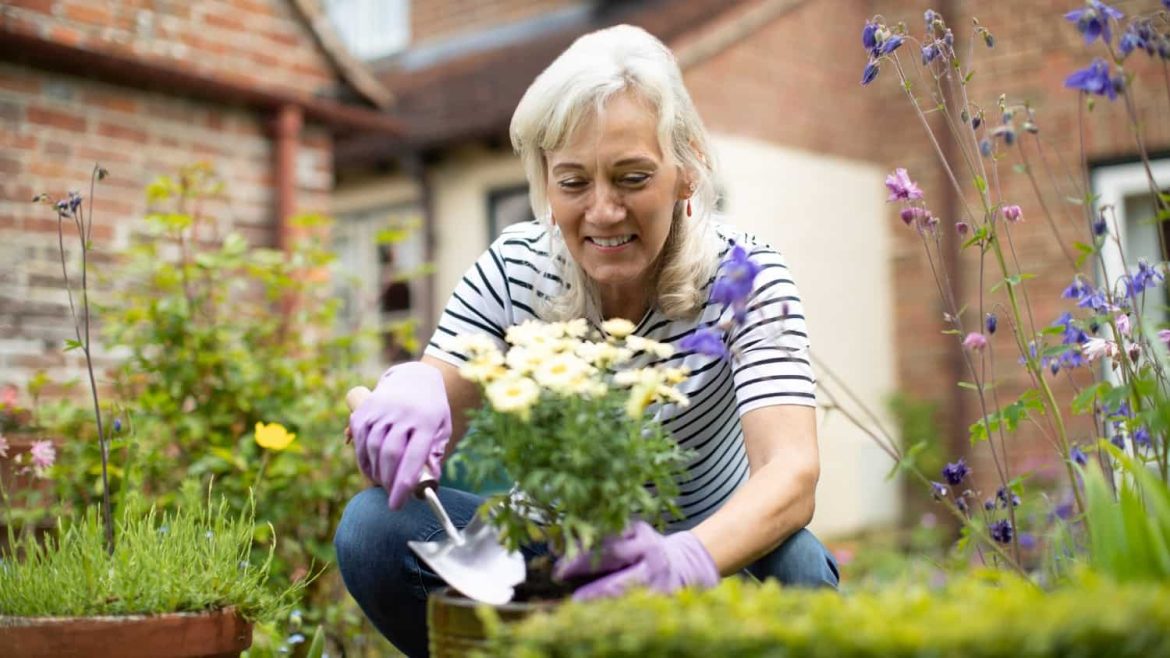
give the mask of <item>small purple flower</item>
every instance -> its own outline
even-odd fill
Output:
[[[1031,533],[1020,533],[1018,540],[1021,549],[1030,550],[1037,546],[1037,542],[1035,536]]]
[[[985,511],[993,511],[995,508],[995,501],[992,499],[988,499],[984,501],[983,507]]]
[[[114,432],[117,433],[121,432],[122,428],[122,423],[120,419],[115,419],[113,425]]]
[[[970,469],[962,457],[956,463],[948,463],[942,470],[942,477],[952,486],[956,486],[960,485],[970,472]]]
[[[903,222],[908,226],[914,222],[914,220],[921,218],[924,214],[923,209],[915,206],[912,206],[901,209],[900,216]]]
[[[715,283],[711,295],[712,301],[741,309],[752,293],[755,278],[762,268],[750,258],[747,251],[741,245],[734,245],[722,265],[722,271]],[[736,318],[742,322],[742,318]]]
[[[1104,235],[1107,231],[1107,221],[1103,218],[1099,218],[1092,223],[1092,230],[1095,236],[1099,237]]]
[[[976,332],[969,332],[962,342],[963,348],[974,351],[980,351],[987,347],[988,342],[986,338],[983,334]]]
[[[1088,461],[1088,457],[1081,449],[1079,445],[1074,445],[1071,449],[1069,455],[1071,460],[1082,467],[1087,465]]]
[[[993,540],[1002,544],[1007,544],[1012,541],[1013,529],[1010,521],[1005,519],[991,523],[989,527],[989,533]]]
[[[1130,297],[1133,297],[1149,288],[1157,286],[1164,278],[1162,274],[1158,272],[1156,268],[1152,266],[1143,258],[1139,258],[1138,271],[1133,277],[1128,280],[1128,288],[1127,292]]]
[[[1115,78],[1110,78],[1108,64],[1102,58],[1096,58],[1088,67],[1074,72],[1066,78],[1064,86],[1068,88],[1078,89],[1086,93],[1105,96],[1112,100],[1116,100],[1117,92],[1123,88],[1123,79],[1119,76]]]
[[[979,142],[980,153],[984,157],[991,157],[993,153],[993,147],[991,141],[985,138]]]
[[[1019,205],[1008,205],[1003,208],[1003,213],[1006,220],[1012,222],[1017,222],[1022,221],[1022,211]]]
[[[939,50],[937,44],[932,43],[922,47],[921,51],[922,61],[923,65],[927,65],[939,56]]]
[[[956,507],[965,515],[969,514],[969,506],[965,498],[959,498],[955,500]]]
[[[896,35],[891,35],[882,41],[879,51],[879,55],[887,55],[893,52],[903,44],[905,40],[903,36]]]
[[[1140,426],[1132,432],[1132,440],[1136,446],[1147,447],[1151,444],[1151,439],[1149,431],[1145,426]]]
[[[1110,442],[1116,447],[1120,449],[1124,450],[1125,446],[1125,437],[1121,434],[1116,434],[1111,437]]]
[[[912,201],[924,198],[921,190],[914,181],[911,180],[905,168],[896,168],[894,172],[888,175],[885,181],[885,184],[890,193],[887,201],[904,200]]]
[[[877,46],[876,34],[879,26],[875,21],[867,21],[863,27],[862,38],[862,46],[868,51],[874,51]]]
[[[969,231],[969,226],[966,222],[960,221],[955,224],[956,232],[961,236],[966,236]]]
[[[1089,0],[1083,8],[1071,11],[1064,16],[1067,20],[1076,24],[1077,30],[1083,34],[1087,45],[1099,37],[1107,44],[1111,42],[1110,20],[1120,20],[1124,16],[1121,12],[1105,4],[1099,0]]]
[[[997,329],[997,317],[995,313],[987,313],[985,319],[985,327],[988,335],[993,335]]]
[[[1072,500],[1066,500],[1060,503],[1054,508],[1053,513],[1056,517],[1066,521],[1071,518],[1074,512],[1074,504]]]
[[[71,191],[68,196],[68,204],[71,213],[76,213],[82,204],[82,197],[77,191]]]
[[[728,355],[727,348],[719,332],[711,328],[702,328],[683,338],[679,344],[680,349],[714,357],[721,358]]]
[[[29,453],[34,467],[39,470],[43,470],[50,467],[54,464],[56,457],[56,452],[51,442],[47,440],[34,441],[29,449]]]
[[[947,487],[941,483],[932,481],[931,483],[932,495],[935,500],[939,500],[946,497],[948,493]]]

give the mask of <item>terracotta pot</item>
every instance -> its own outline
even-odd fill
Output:
[[[200,613],[177,613],[143,616],[79,617],[0,617],[0,655],[26,658],[73,657],[100,658],[224,658],[237,656],[252,643],[252,624],[230,609]]]
[[[428,600],[428,625],[430,654],[432,658],[461,658],[486,645],[485,629],[476,612],[478,606],[492,607],[503,622],[513,622],[521,620],[538,611],[550,610],[557,605],[557,601],[523,602],[514,602],[498,606],[492,606],[469,599],[449,589],[445,588],[431,594]]]

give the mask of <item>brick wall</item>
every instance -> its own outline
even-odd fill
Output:
[[[46,208],[29,203],[40,192],[62,195],[70,190],[86,190],[92,165],[98,161],[111,172],[96,195],[93,270],[108,272],[113,251],[125,246],[147,211],[143,189],[150,179],[196,161],[211,161],[227,184],[228,201],[207,206],[206,212],[241,232],[254,244],[271,245],[274,240],[274,164],[271,117],[256,112],[68,76],[0,61],[0,382],[22,382],[40,368],[58,380],[77,375],[81,355],[61,353],[62,341],[73,334],[60,272],[56,217]],[[335,79],[304,29],[281,0],[266,2],[35,2],[24,0],[2,10],[4,18],[36,21],[48,35],[79,39],[93,47],[108,45],[174,58],[173,65],[198,67],[225,76],[259,76],[306,94]],[[331,137],[326,129],[309,123],[302,134],[296,171],[299,210],[327,210],[333,185]],[[211,53],[205,59],[191,46],[179,57],[173,47],[202,37],[232,47],[234,27],[216,27],[212,16],[230,16],[246,25],[265,24],[262,33],[296,35],[297,45],[284,47],[280,66],[259,67],[251,51]],[[152,15],[156,38],[134,40],[142,22],[140,11]],[[117,281],[98,283],[104,294],[117,295]],[[173,35],[167,47],[158,45],[163,34]],[[99,21],[110,21],[109,27],[96,27]],[[272,36],[263,36],[258,43],[267,44]]]
[[[582,0],[414,0],[410,6],[411,40],[413,46],[461,35],[531,18],[546,12],[565,9],[583,4]]]
[[[290,0],[124,0],[117,2],[98,0],[12,0],[0,9],[2,20],[22,31],[34,31],[57,42],[89,49],[99,49],[177,66],[191,71],[231,81],[310,93],[328,90],[336,81],[331,65],[319,49],[314,47],[311,34],[298,18]]]

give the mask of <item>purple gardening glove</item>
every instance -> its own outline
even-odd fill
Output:
[[[719,583],[720,577],[712,557],[692,533],[686,531],[663,536],[646,523],[639,520],[619,536],[606,539],[602,544],[600,561],[595,566],[592,552],[584,553],[571,560],[558,562],[554,572],[555,577],[563,581],[592,575],[607,574],[576,590],[572,598],[579,601],[603,597],[619,596],[631,588],[641,586],[663,593],[670,593],[688,586],[711,587]]]
[[[418,483],[425,465],[437,477],[440,472],[441,461],[451,434],[451,418],[445,387],[440,372],[432,366],[417,362],[409,362],[392,367],[383,375],[369,398],[351,414],[349,428],[354,441],[356,457],[362,473],[386,489],[390,509],[400,509]]]

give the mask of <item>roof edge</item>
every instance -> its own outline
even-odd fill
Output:
[[[700,64],[753,34],[788,12],[808,3],[810,0],[760,0],[759,2],[738,12],[731,12],[721,20],[717,19],[710,24],[676,38],[672,47],[680,67],[683,71]]]
[[[373,74],[364,62],[352,55],[329,19],[319,0],[291,0],[296,12],[309,29],[319,47],[349,85],[379,109],[384,110],[389,109],[394,101],[394,95]]]

